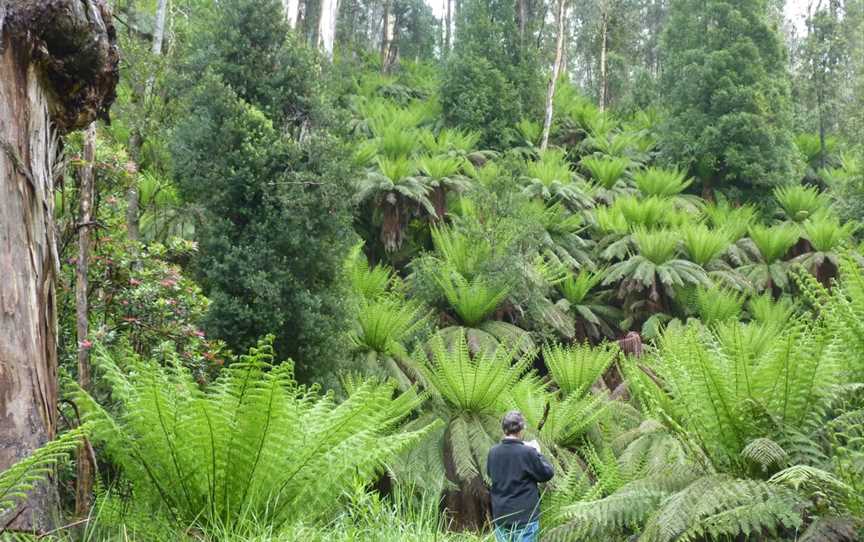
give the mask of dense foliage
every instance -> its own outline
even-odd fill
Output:
[[[64,434],[0,477],[0,513],[13,508],[42,477],[57,471],[62,505],[71,508],[72,451],[83,450],[97,460],[94,501],[87,527],[51,533],[62,540],[482,540],[490,536],[487,451],[500,439],[500,416],[518,408],[557,473],[543,489],[542,539],[632,541],[810,540],[853,541],[864,537],[864,268],[859,221],[864,204],[864,108],[864,2],[845,0],[812,7],[802,28],[783,26],[778,2],[596,0],[580,6],[537,0],[447,0],[443,11],[418,0],[367,1],[177,0],[169,5],[164,48],[152,44],[163,2],[115,2],[126,61],[112,124],[99,127],[95,150],[96,194],[89,266],[89,335],[75,337],[79,178],[88,141],[69,136],[55,203],[60,268],[58,301]],[[79,387],[78,353],[90,352],[94,381]],[[551,94],[550,65],[558,52],[564,69]],[[543,145],[544,89],[548,89],[549,140]],[[332,58],[325,42],[335,34]]]

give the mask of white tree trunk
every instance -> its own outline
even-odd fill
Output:
[[[608,62],[607,58],[608,40],[608,3],[604,1],[602,6],[601,23],[601,44],[600,67],[600,79],[599,106],[601,110],[606,110],[608,103]]]
[[[299,0],[282,0],[285,13],[286,19],[291,29],[295,29],[299,18],[299,9],[300,5]]]
[[[153,54],[158,55],[162,54],[163,43],[168,5],[168,0],[158,0],[153,37],[152,48],[151,50]]]
[[[548,142],[553,118],[554,97],[556,88],[556,84],[562,67],[564,43],[564,39],[566,28],[566,0],[559,0],[557,13],[558,33],[556,44],[556,54],[547,90],[544,124],[540,146],[541,150],[545,150],[548,146]]]
[[[114,97],[118,59],[110,13],[102,0],[0,0],[0,183],[0,472],[52,438],[56,432],[57,404],[57,373],[55,275],[58,266],[53,221],[53,165],[58,147],[53,128],[62,132],[82,128],[107,109]],[[29,499],[0,521],[0,527],[10,522],[10,528],[43,531],[56,519],[56,493],[50,484],[42,484],[32,491]],[[41,61],[29,56],[40,50]],[[62,56],[62,62],[53,62],[55,55]]]
[[[337,0],[321,0],[320,7],[321,11],[319,19],[319,29],[318,33],[319,41],[319,46],[324,52],[328,59],[332,60],[333,56],[335,39],[338,5]]]

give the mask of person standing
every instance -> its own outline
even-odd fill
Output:
[[[490,450],[487,462],[487,473],[492,480],[491,495],[494,528],[497,542],[537,542],[539,533],[539,511],[540,497],[537,484],[550,480],[554,474],[553,466],[540,452],[539,444],[534,440],[527,442],[523,441],[525,418],[519,411],[510,411],[503,417],[502,424],[504,439]]]

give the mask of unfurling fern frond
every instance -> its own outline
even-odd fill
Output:
[[[745,446],[741,453],[742,458],[760,468],[762,472],[784,467],[788,460],[788,455],[784,449],[774,441],[763,437],[755,439]]]
[[[45,480],[52,472],[56,465],[67,458],[81,443],[91,428],[88,424],[66,432],[58,438],[47,443],[33,452],[4,471],[0,473],[0,517],[15,508],[19,503],[27,498],[28,493]]]

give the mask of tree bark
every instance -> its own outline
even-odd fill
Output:
[[[518,24],[520,40],[520,46],[524,48],[524,42],[527,20],[527,0],[517,0]]]
[[[384,7],[382,33],[381,55],[382,69],[382,73],[387,74],[395,62],[395,54],[393,45],[395,25],[395,17],[393,13],[393,0],[386,0]]]
[[[452,44],[452,4],[453,0],[445,0],[446,5],[445,22],[445,42],[444,51],[445,55],[450,51]]]
[[[557,80],[560,74],[563,56],[564,40],[566,21],[566,0],[559,0],[557,13],[558,21],[558,34],[556,44],[556,54],[547,90],[544,124],[541,141],[540,149],[544,150],[548,147],[548,143],[553,117],[554,98]]]
[[[137,245],[141,240],[140,230],[139,190],[137,184],[137,176],[133,175],[131,185],[126,193],[127,205],[126,213],[127,235],[133,246],[132,250],[136,260],[138,252]],[[136,174],[139,169],[140,150],[142,145],[142,138],[139,130],[135,129],[131,135],[129,141],[129,151],[130,159],[133,164]]]
[[[283,5],[285,12],[286,19],[291,29],[296,29],[299,17],[299,12],[300,4],[299,0],[283,0]]]
[[[608,104],[608,62],[607,58],[608,40],[608,3],[604,2],[602,6],[601,23],[601,44],[600,67],[600,81],[599,106],[601,110],[605,111]]]
[[[155,23],[153,37],[151,52],[158,56],[162,54],[164,36],[166,20],[167,16],[168,0],[158,0]]]
[[[91,378],[89,357],[90,347],[88,340],[89,330],[88,307],[88,281],[91,225],[93,220],[92,209],[94,194],[94,168],[96,133],[96,123],[92,122],[87,129],[83,150],[83,159],[85,163],[79,170],[79,202],[78,251],[76,271],[76,326],[78,346],[78,382],[81,388],[89,391]],[[77,456],[76,513],[77,517],[86,517],[90,508],[94,467],[91,463],[88,444],[86,442],[79,446]]]
[[[318,34],[318,45],[324,52],[328,59],[332,60],[333,58],[338,6],[337,0],[321,0],[320,5],[319,27]]]
[[[58,264],[53,225],[53,166],[59,146],[56,135],[85,127],[97,117],[107,118],[118,76],[118,55],[111,15],[103,0],[0,0],[0,221],[0,341],[0,472],[55,436],[57,413],[57,374],[55,277]],[[8,528],[40,532],[50,528],[56,515],[56,490],[48,483],[37,486],[19,508],[0,520],[2,526],[14,517]]]

